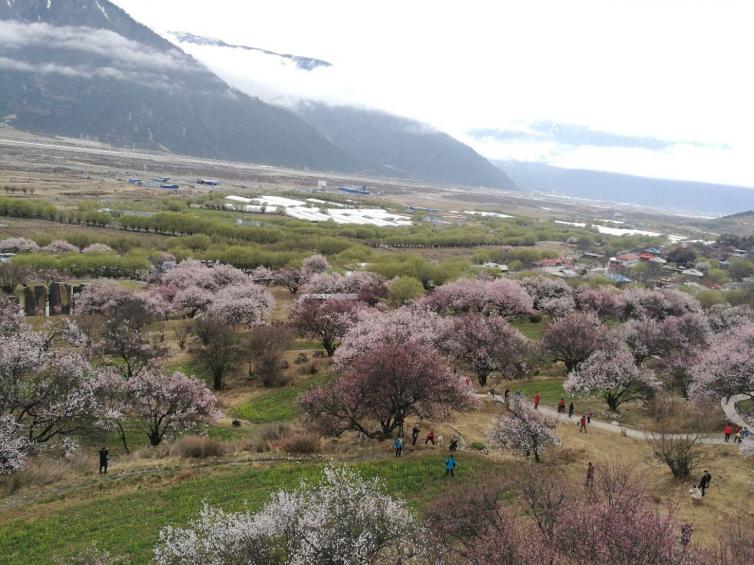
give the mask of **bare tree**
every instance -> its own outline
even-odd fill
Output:
[[[184,350],[187,342],[194,332],[194,324],[188,320],[179,320],[173,327],[173,332],[180,350]]]
[[[522,482],[522,495],[527,515],[534,520],[543,537],[548,543],[553,539],[559,514],[567,505],[567,495],[563,487],[565,482],[561,473],[552,469],[541,471],[531,468]]]
[[[655,455],[663,460],[668,466],[676,479],[682,479],[688,477],[698,464],[701,453],[699,448],[700,438],[698,434],[673,434],[664,429],[650,435],[647,440]]]
[[[247,344],[247,355],[249,363],[249,375],[259,377],[265,387],[279,386],[286,384],[283,379],[281,363],[283,355],[293,341],[294,337],[293,330],[287,325],[278,323],[273,325],[258,326],[253,329]]]
[[[197,360],[203,364],[209,372],[213,381],[213,389],[218,390],[224,388],[224,380],[227,373],[233,369],[238,359],[238,339],[234,327],[211,315],[204,315],[196,320],[195,327],[195,333],[203,345],[196,353]]]

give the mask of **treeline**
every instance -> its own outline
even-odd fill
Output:
[[[142,254],[135,254],[119,255],[114,253],[102,254],[84,254],[76,253],[57,255],[38,253],[17,255],[13,260],[14,263],[37,270],[51,270],[65,272],[75,277],[134,278],[146,273],[150,268],[150,261]]]

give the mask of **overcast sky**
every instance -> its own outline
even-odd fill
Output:
[[[228,42],[325,59],[334,67],[307,72],[258,60],[208,55],[207,64],[232,84],[267,98],[284,91],[293,95],[377,107],[426,122],[471,144],[486,157],[544,161],[563,166],[601,169],[642,175],[754,186],[754,81],[752,74],[754,4],[748,1],[640,0],[498,1],[386,0],[363,2],[355,0],[213,0],[207,3],[184,0],[114,0],[137,19],[161,33],[177,30],[221,39]],[[553,133],[551,123],[563,124]]]

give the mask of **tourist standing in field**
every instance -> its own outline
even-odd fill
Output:
[[[564,413],[565,411],[565,401],[562,397],[558,402],[558,407],[557,409],[558,413]]]
[[[724,440],[727,444],[728,443],[733,432],[733,428],[730,424],[726,424],[723,431],[724,433]]]
[[[395,451],[395,455],[396,457],[400,457],[401,456],[403,443],[401,438],[397,436],[394,442]]]
[[[99,453],[99,472],[106,474],[108,466],[109,458],[109,452],[106,447],[102,447]]]
[[[593,413],[591,409],[590,408],[587,414],[587,424],[590,424]]]
[[[504,392],[504,401],[506,405],[509,404],[510,395],[510,391],[509,388],[506,388]]]
[[[415,445],[420,433],[420,429],[415,425],[412,430],[412,445]]]
[[[454,471],[457,465],[453,455],[451,454],[447,459],[445,464],[446,468],[446,476],[454,477]]]
[[[586,415],[582,415],[582,416],[579,421],[579,425],[580,427],[579,431],[582,432],[587,433],[587,426]]]
[[[705,470],[698,487],[703,498],[705,495],[705,491],[709,486],[712,478],[710,473],[706,470]]]
[[[538,411],[538,407],[541,400],[541,395],[538,393],[536,393],[533,399],[534,409]]]
[[[431,442],[434,447],[435,443],[435,435],[433,430],[431,430],[427,435],[425,439],[425,445],[429,442]]]
[[[568,409],[568,416],[570,419],[573,415],[575,410],[575,406],[573,401],[572,400],[569,404]]]

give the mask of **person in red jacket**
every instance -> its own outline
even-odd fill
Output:
[[[565,401],[562,397],[558,402],[558,413],[564,413],[565,411]]]
[[[579,422],[580,428],[580,432],[588,433],[587,432],[587,428],[586,415],[582,415]]]
[[[434,447],[435,443],[435,437],[434,432],[432,429],[427,435],[425,441],[425,445],[429,442],[431,442]]]
[[[733,428],[730,424],[726,424],[723,431],[724,433],[724,440],[726,443],[729,442],[731,436],[733,432]]]
[[[536,393],[533,399],[534,405],[534,409],[537,410],[541,399],[541,397],[539,393]]]

